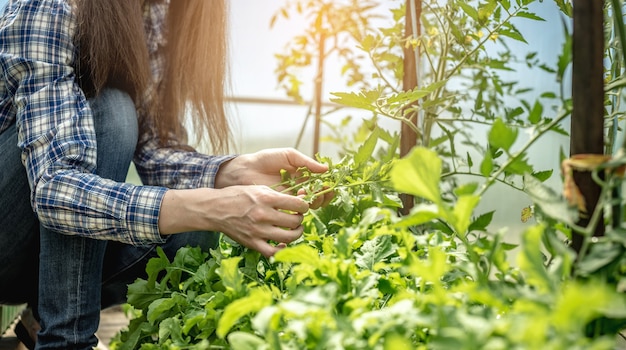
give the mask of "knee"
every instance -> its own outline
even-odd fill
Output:
[[[136,108],[132,99],[127,93],[116,89],[104,89],[101,93],[89,101],[94,118],[97,147],[97,171],[98,175],[117,181],[124,181],[137,146],[138,134],[138,122]]]
[[[90,104],[94,118],[98,148],[102,145],[109,145],[119,151],[126,150],[134,152],[137,143],[138,135],[138,121],[136,109],[134,102],[130,96],[125,92],[118,89],[108,88],[101,91],[99,95],[90,100]]]

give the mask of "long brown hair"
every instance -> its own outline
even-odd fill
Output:
[[[88,93],[95,94],[105,86],[114,86],[124,89],[133,97],[137,106],[147,108],[147,114],[157,129],[161,144],[176,144],[174,138],[186,142],[185,115],[189,112],[197,141],[201,142],[208,136],[214,152],[223,152],[228,149],[230,132],[224,109],[224,93],[227,62],[226,28],[227,9],[225,0],[171,0],[169,8],[167,28],[167,46],[164,53],[166,62],[163,80],[155,89],[156,96],[150,97],[150,106],[142,106],[151,80],[143,17],[142,0],[79,0],[76,9],[78,22],[79,70],[81,87]]]

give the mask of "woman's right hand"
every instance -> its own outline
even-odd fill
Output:
[[[200,230],[211,231],[220,231],[239,243],[247,247],[255,250],[267,257],[271,256],[287,244],[302,236],[303,229],[301,225],[304,213],[309,209],[309,205],[301,198],[273,190],[266,186],[248,185],[246,186],[231,186],[221,189],[211,189],[207,188],[187,190],[168,190],[163,200],[159,220],[159,228],[162,235]],[[269,241],[279,243],[275,247]]]

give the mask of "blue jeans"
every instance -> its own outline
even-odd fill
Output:
[[[29,197],[30,193],[25,170],[20,161],[20,151],[17,146],[16,127],[12,126],[0,135],[0,213],[0,270],[0,303],[30,303],[42,327],[37,340],[37,349],[90,349],[98,344],[94,334],[98,328],[101,309],[113,305],[123,303],[126,297],[127,285],[139,277],[145,277],[145,266],[148,260],[156,255],[155,251],[156,245],[134,246],[112,241],[97,240],[83,237],[64,235],[47,229],[40,225],[30,206]],[[97,175],[117,181],[124,181],[136,147],[138,135],[137,116],[133,102],[127,94],[115,89],[107,89],[89,101],[94,114],[97,143]],[[219,237],[217,233],[201,232],[191,232],[170,236],[161,246],[171,259],[179,248],[186,245],[199,246],[207,250],[216,246]]]

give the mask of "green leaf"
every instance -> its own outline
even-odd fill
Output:
[[[562,26],[564,31],[565,39],[561,52],[562,53],[558,56],[557,67],[557,81],[562,81],[565,75],[565,71],[572,61],[573,47],[573,39],[571,34],[569,33],[568,26],[565,22],[565,20],[562,20]]]
[[[369,92],[362,92],[356,93],[352,92],[348,93],[338,92],[330,93],[337,98],[333,98],[329,99],[333,102],[351,107],[372,111],[372,112],[376,111],[375,103],[381,93],[375,94],[375,91],[371,91]]]
[[[618,294],[608,288],[606,282],[599,280],[593,280],[587,282],[569,281],[562,287],[553,309],[552,323],[558,332],[576,332],[582,329],[601,314],[608,314],[607,316],[614,314],[616,318],[624,318],[624,299],[623,295]]]
[[[161,320],[167,317],[172,311],[170,310],[176,310],[180,308],[184,308],[186,304],[184,297],[179,294],[175,294],[169,298],[165,298],[156,300],[149,305],[147,314],[147,318],[149,322],[154,324],[157,320]]]
[[[569,17],[573,17],[573,10],[572,1],[570,0],[555,0],[555,2],[563,13]]]
[[[508,152],[516,140],[518,135],[518,130],[508,126],[500,119],[496,119],[493,124],[492,128],[489,132],[488,137],[489,144],[496,149],[500,148]]]
[[[369,34],[365,36],[361,42],[361,49],[367,52],[371,51],[375,46],[376,44],[376,39],[377,38],[370,34]]]
[[[491,222],[493,218],[495,211],[491,211],[480,215],[477,219],[473,220],[468,229],[470,231],[476,230],[481,231],[485,231],[487,227]]]
[[[414,347],[413,343],[403,335],[395,333],[387,334],[384,339],[383,350],[413,349]]]
[[[436,152],[422,147],[415,147],[406,157],[395,162],[390,172],[390,176],[393,187],[398,191],[427,199],[438,204],[441,200],[439,185],[441,174],[442,161]]]
[[[266,288],[255,288],[250,290],[249,294],[232,302],[225,307],[224,312],[219,320],[218,325],[216,329],[216,333],[220,338],[224,338],[233,326],[244,316],[259,311],[265,307],[271,305],[273,301],[271,291]]]
[[[354,162],[357,167],[362,164],[365,164],[371,158],[379,138],[380,130],[377,126],[371,133],[365,142],[359,147],[357,152],[354,156]]]
[[[458,187],[453,190],[455,195],[460,196],[473,194],[477,189],[479,185],[477,182],[469,182]]]
[[[396,227],[404,227],[417,226],[431,221],[435,219],[440,217],[439,210],[437,206],[430,204],[421,204],[414,207],[410,214],[404,217],[400,221],[395,224]]]
[[[493,161],[490,150],[485,155],[482,162],[481,161],[480,170],[481,174],[485,177],[489,177],[493,169]]]
[[[524,43],[528,43],[527,42],[520,32],[515,29],[514,30],[511,26],[511,29],[507,29],[503,28],[498,31],[498,34]]]
[[[533,108],[530,112],[528,119],[531,124],[536,125],[541,119],[543,112],[543,105],[538,101],[536,101],[533,107]]]
[[[153,287],[161,271],[163,271],[166,267],[170,265],[170,262],[166,255],[161,247],[157,246],[156,250],[158,257],[151,258],[148,262],[146,266],[146,270],[148,277],[148,282],[147,282],[150,287]]]
[[[356,253],[356,265],[367,270],[374,270],[374,265],[378,262],[384,261],[388,257],[392,255],[396,252],[397,248],[394,244],[392,244],[391,236],[385,235],[387,236],[378,236],[373,239],[365,241],[361,247],[360,252]]]
[[[144,309],[148,307],[153,301],[162,297],[164,293],[159,289],[153,287],[155,286],[150,287],[148,281],[141,279],[139,279],[134,282],[128,286],[128,298],[127,302],[137,309]]]
[[[507,119],[509,120],[513,119],[518,116],[524,113],[524,111],[522,107],[516,107],[516,108],[509,110],[507,108],[506,115]]]
[[[389,105],[393,105],[397,104],[406,105],[410,104],[423,98],[434,92],[436,90],[444,86],[447,82],[447,80],[443,80],[432,83],[425,87],[415,87],[414,89],[406,91],[402,91],[391,95],[385,98],[385,103]]]
[[[245,332],[234,332],[229,334],[227,338],[229,344],[233,350],[260,350],[267,349],[268,347],[265,341],[261,338],[253,334]]]
[[[537,21],[544,21],[546,20],[539,16],[534,13],[522,11],[518,12],[515,16],[520,17],[530,19]]]
[[[453,225],[457,233],[464,236],[470,224],[470,222],[474,209],[480,200],[480,196],[468,195],[464,195],[459,198],[455,206],[453,211],[454,215],[454,221]]]
[[[479,6],[477,13],[479,21],[481,24],[485,24],[491,16],[497,7],[497,3],[496,0],[488,0],[486,3]]]
[[[458,4],[465,13],[473,19],[478,22],[479,22],[479,20],[478,11],[472,6],[468,4],[464,1],[459,1]]]
[[[243,276],[239,270],[239,263],[242,259],[241,255],[231,258],[225,259],[221,261],[221,266],[215,272],[221,277],[221,281],[226,288],[235,291],[235,295],[241,295],[245,289],[244,280]]]
[[[537,179],[542,182],[544,182],[549,179],[552,175],[553,174],[553,170],[545,170],[547,171],[543,171],[533,172],[531,175]]]
[[[544,230],[544,226],[538,225],[530,228],[522,234],[522,250],[518,256],[517,261],[519,267],[528,283],[543,293],[554,292],[554,286],[550,277],[544,264],[544,257],[541,251],[541,240]]]
[[[623,254],[623,247],[619,245],[608,242],[601,243],[597,243],[590,246],[589,252],[578,265],[579,270],[577,271],[583,276],[590,275],[611,263]]]
[[[178,318],[168,318],[159,323],[159,328],[158,335],[159,343],[172,342],[177,344],[188,343],[188,340],[183,338],[180,322]]]
[[[525,175],[523,174],[531,173],[533,170],[532,166],[531,166],[525,158],[520,156],[508,165],[506,169],[509,173],[520,175]]]
[[[294,263],[303,263],[309,265],[316,266],[320,266],[320,259],[318,251],[313,248],[309,246],[304,244],[293,246],[288,247],[277,252],[274,256],[275,261],[279,262]]]

